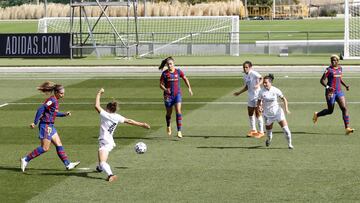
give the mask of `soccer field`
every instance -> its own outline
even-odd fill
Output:
[[[330,202],[359,201],[360,187],[360,164],[357,157],[360,152],[360,139],[357,132],[349,136],[345,136],[340,110],[337,105],[332,116],[319,118],[317,125],[312,124],[312,112],[322,110],[325,106],[323,89],[319,83],[321,72],[309,73],[275,73],[275,80],[273,85],[281,89],[288,100],[291,113],[287,117],[293,138],[294,150],[289,150],[280,127],[275,123],[273,143],[268,149],[264,145],[265,139],[246,138],[246,134],[249,129],[246,106],[247,100],[246,93],[236,98],[231,94],[243,86],[241,73],[205,73],[187,74],[193,88],[194,96],[189,97],[183,82],[183,139],[167,138],[165,126],[165,111],[159,86],[160,73],[135,74],[115,73],[54,74],[50,73],[0,73],[1,104],[8,103],[0,108],[0,132],[2,139],[0,146],[0,199],[4,202],[44,202],[50,199],[54,202],[184,202],[274,202],[293,201]],[[57,119],[56,126],[70,160],[81,160],[80,167],[72,171],[66,171],[56,154],[54,147],[48,152],[31,161],[25,173],[20,172],[19,159],[39,145],[37,129],[32,130],[27,127],[33,120],[36,110],[46,97],[36,91],[36,87],[46,79],[66,85],[66,96],[60,103],[60,111],[72,111],[71,117]],[[110,154],[109,164],[120,179],[111,184],[105,181],[106,175],[95,172],[98,145],[99,117],[94,108],[95,95],[100,87],[105,87],[105,93],[102,99],[103,104],[115,97],[120,103],[120,114],[136,120],[148,122],[151,126],[150,130],[124,125],[119,126],[114,135],[117,146]],[[346,94],[350,115],[351,126],[356,129],[360,129],[360,101],[357,93],[360,89],[360,73],[344,73],[344,79],[352,88]],[[140,156],[133,151],[134,144],[140,140],[148,145],[148,152]],[[172,124],[174,131],[176,126],[174,116]]]

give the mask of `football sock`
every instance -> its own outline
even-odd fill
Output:
[[[64,150],[63,146],[58,146],[56,147],[57,153],[59,157],[63,162],[65,166],[69,165],[70,161],[69,163],[68,158]]]
[[[106,162],[101,162],[100,164],[101,168],[105,171],[108,176],[113,175],[112,171],[109,164]]]
[[[259,128],[259,132],[264,132],[264,124],[263,117],[261,116],[257,118],[258,128]]]
[[[249,116],[249,118],[250,126],[251,130],[256,130],[255,120],[255,116]]]
[[[25,157],[25,161],[29,162],[31,160],[35,158],[45,152],[45,151],[42,146],[39,146],[39,147],[35,149]]]
[[[272,139],[273,134],[272,136],[272,130],[266,130],[266,134],[269,140],[273,140]]]
[[[284,135],[287,140],[289,145],[293,143],[292,142],[291,134],[290,130],[288,126],[285,126],[281,129],[283,129]]]
[[[177,130],[180,131],[181,131],[182,127],[182,114],[176,114],[177,126]]]
[[[349,115],[344,115],[343,118],[344,124],[346,129],[348,127],[350,118],[349,119]]]
[[[171,116],[166,116],[166,119],[167,127],[170,127],[171,120]]]

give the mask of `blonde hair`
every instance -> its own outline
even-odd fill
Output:
[[[335,58],[336,58],[338,62],[340,59],[340,57],[338,55],[334,54],[332,55],[331,55],[330,59]]]

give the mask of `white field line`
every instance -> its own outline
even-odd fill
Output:
[[[6,103],[3,103],[5,104],[1,104],[0,107],[1,108],[6,106],[10,104]]]
[[[152,80],[157,79],[160,77],[150,76],[144,77],[144,75],[137,77],[106,77],[106,76],[102,78],[100,77],[31,77],[33,78],[25,77],[1,77],[0,75],[1,80],[57,80],[55,79],[62,80],[81,80],[85,79],[98,80]],[[190,76],[190,78],[199,80],[220,79],[242,79],[243,75],[238,75],[240,76],[212,76],[208,77],[196,76]],[[320,79],[321,77],[322,76],[317,77],[313,76],[299,76],[301,77],[293,76],[279,76],[274,79],[300,79],[298,80],[306,79]],[[343,77],[341,78],[348,79],[360,79],[360,76],[351,76],[347,77]]]
[[[204,101],[206,102],[182,102],[182,104],[186,104],[213,105],[246,105],[249,103],[247,102],[219,102],[208,102]],[[130,105],[157,105],[164,104],[164,102],[119,102],[121,106],[123,104]],[[313,104],[322,104],[326,103],[325,101],[321,102],[320,102],[300,101],[302,102],[287,102],[290,104],[302,105]],[[6,105],[38,105],[42,103],[30,102],[14,102],[12,103],[6,103]],[[61,103],[61,105],[94,105],[94,102],[70,102],[68,103]],[[354,101],[352,102],[347,102],[347,104],[360,104],[360,101]],[[104,102],[103,102],[100,104],[108,104]]]

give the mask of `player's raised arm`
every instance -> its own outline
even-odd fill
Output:
[[[146,123],[139,122],[131,119],[127,119],[127,117],[124,122],[125,123],[131,125],[142,127],[148,129],[150,129],[150,125],[149,125]]]
[[[101,94],[105,93],[104,92],[104,90],[102,87],[98,92],[96,96],[95,107],[96,111],[99,113],[103,110],[100,104],[100,100]]]

